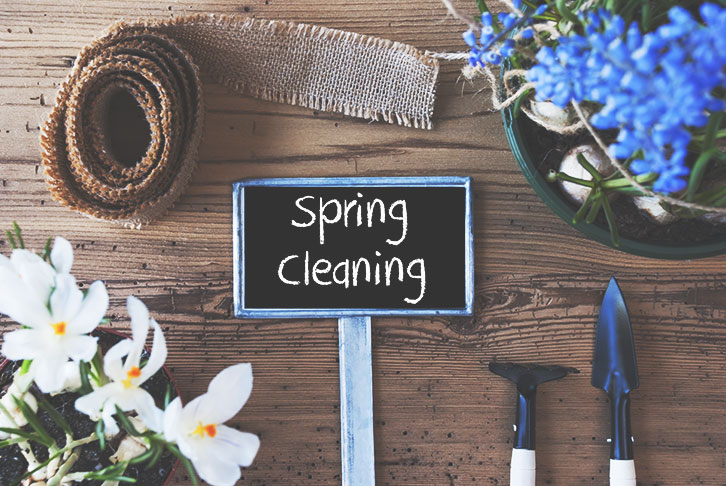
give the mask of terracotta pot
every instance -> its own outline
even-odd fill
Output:
[[[110,328],[97,328],[92,334],[94,335],[102,333],[110,334],[118,337],[122,339],[128,339],[130,336]],[[173,464],[167,476],[162,485],[163,486],[170,486],[171,482],[175,475],[176,470],[180,463],[178,458]],[[173,376],[165,365],[161,367],[177,395],[177,396],[181,396],[175,380]],[[0,365],[0,373],[10,364],[13,362],[5,358]],[[145,348],[148,353],[150,351]]]

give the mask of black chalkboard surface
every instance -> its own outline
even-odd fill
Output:
[[[239,317],[337,317],[355,315],[470,314],[473,297],[473,260],[469,178],[391,178],[271,179],[242,181],[234,185],[235,314]]]

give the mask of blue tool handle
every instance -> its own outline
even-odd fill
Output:
[[[342,486],[375,486],[373,423],[372,374],[371,334],[371,317],[350,317],[338,319],[339,333],[340,382],[341,418],[341,438]]]
[[[630,460],[634,459],[633,446],[633,442],[630,419],[630,397],[629,393],[610,395],[611,407],[611,459],[618,460]]]
[[[518,392],[518,396],[516,418],[514,429],[514,449],[518,449],[535,450],[535,426],[536,388],[527,393]]]

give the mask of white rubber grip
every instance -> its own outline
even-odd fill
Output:
[[[620,460],[610,459],[610,486],[636,486],[636,476],[634,462],[633,460]]]
[[[536,464],[534,450],[520,449],[513,449],[512,454],[510,472],[510,486],[535,486]]]

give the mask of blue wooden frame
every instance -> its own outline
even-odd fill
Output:
[[[399,316],[422,315],[472,315],[474,295],[474,250],[473,245],[471,181],[469,177],[382,177],[380,178],[296,178],[258,179],[244,180],[233,184],[233,194],[234,310],[236,317],[247,318],[335,318],[351,316]],[[465,278],[465,307],[458,309],[366,309],[362,308],[338,309],[267,309],[257,308],[249,309],[244,307],[244,234],[244,188],[252,186],[317,187],[353,187],[357,186],[376,187],[398,186],[403,187],[462,187],[466,189],[465,228],[465,263],[466,267]]]

